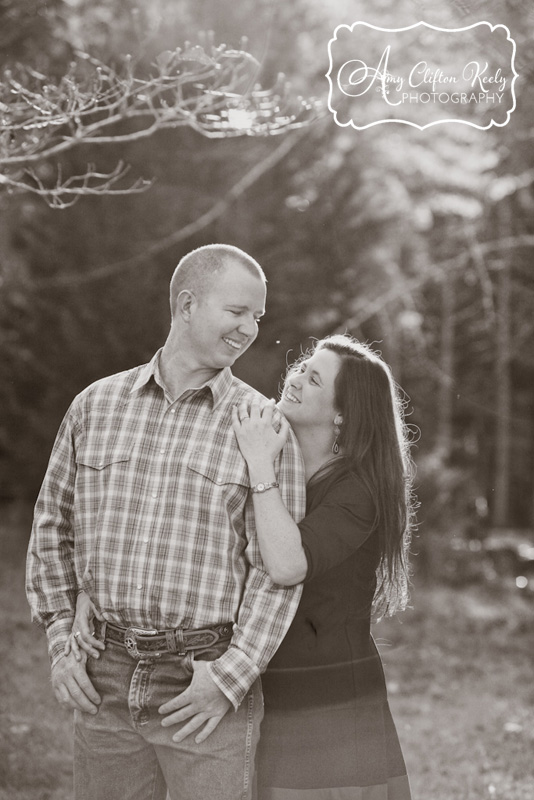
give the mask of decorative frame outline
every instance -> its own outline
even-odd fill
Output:
[[[401,28],[384,28],[362,21],[357,21],[350,26],[344,23],[339,25],[335,28],[333,36],[328,42],[329,66],[328,71],[325,75],[329,83],[328,108],[334,118],[335,123],[342,128],[350,125],[356,130],[364,130],[379,124],[396,123],[407,124],[420,130],[424,130],[435,125],[449,123],[465,124],[481,130],[487,130],[493,126],[498,127],[503,127],[510,121],[510,117],[516,107],[516,100],[514,88],[514,84],[519,75],[515,68],[516,45],[515,41],[511,36],[509,28],[501,23],[494,25],[487,21],[482,21],[460,28],[442,28],[423,21]],[[331,104],[334,87],[331,77],[333,68],[332,51],[332,45],[337,39],[337,34],[340,29],[344,28],[352,33],[356,25],[363,25],[376,30],[391,33],[407,31],[422,26],[443,32],[460,32],[474,28],[480,25],[488,25],[492,33],[498,28],[503,28],[507,34],[507,40],[512,43],[512,52],[511,67],[513,78],[510,86],[513,102],[512,108],[507,111],[507,117],[505,122],[499,123],[492,119],[488,125],[482,126],[468,120],[456,119],[443,119],[434,121],[422,126],[416,123],[401,119],[383,119],[361,126],[356,125],[352,118],[346,123],[339,122],[337,118],[338,113]]]

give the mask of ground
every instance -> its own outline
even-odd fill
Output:
[[[510,587],[473,586],[458,588],[428,583],[414,585],[413,607],[398,618],[380,622],[373,631],[384,661],[391,705],[410,774],[414,800],[532,800],[534,796],[534,667],[534,601]],[[30,622],[23,587],[23,547],[4,537],[0,573],[2,672],[0,691],[0,800],[70,800],[72,740],[70,715],[58,706],[51,690],[44,635]]]
[[[534,796],[534,708],[533,662],[534,650],[533,602],[504,587],[498,591],[483,587],[457,588],[424,586],[414,590],[414,609],[403,614],[402,623],[388,620],[382,633],[378,624],[374,634],[379,641],[387,640],[392,644],[380,648],[384,659],[391,704],[406,757],[415,800],[532,800]]]

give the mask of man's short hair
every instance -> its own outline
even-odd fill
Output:
[[[188,289],[196,294],[198,298],[209,289],[217,275],[223,271],[230,263],[238,263],[242,266],[251,274],[266,282],[266,277],[261,267],[254,258],[235,246],[223,244],[210,244],[195,249],[181,258],[173,274],[170,284],[170,299],[171,315],[173,316],[178,296],[182,290]]]

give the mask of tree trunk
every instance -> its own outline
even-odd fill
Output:
[[[494,490],[493,523],[495,527],[505,527],[508,523],[510,479],[511,447],[511,419],[512,409],[510,368],[511,360],[511,310],[510,306],[511,288],[511,258],[509,253],[504,253],[497,277],[497,322],[496,331],[497,335],[496,362],[496,410],[497,414],[496,437],[495,484]],[[505,198],[498,206],[498,236],[502,237],[511,235],[511,219],[509,199]]]
[[[437,412],[437,448],[444,462],[448,461],[452,453],[453,439],[452,419],[453,414],[454,376],[454,318],[455,292],[454,279],[446,275],[441,285],[441,334],[440,357],[440,373]]]

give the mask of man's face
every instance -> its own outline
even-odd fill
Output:
[[[257,337],[259,320],[265,312],[266,288],[263,280],[250,272],[238,262],[229,260],[228,264],[224,270],[205,291],[198,297],[192,307],[189,328],[189,340],[191,355],[197,367],[219,369],[231,365],[244,353]]]

